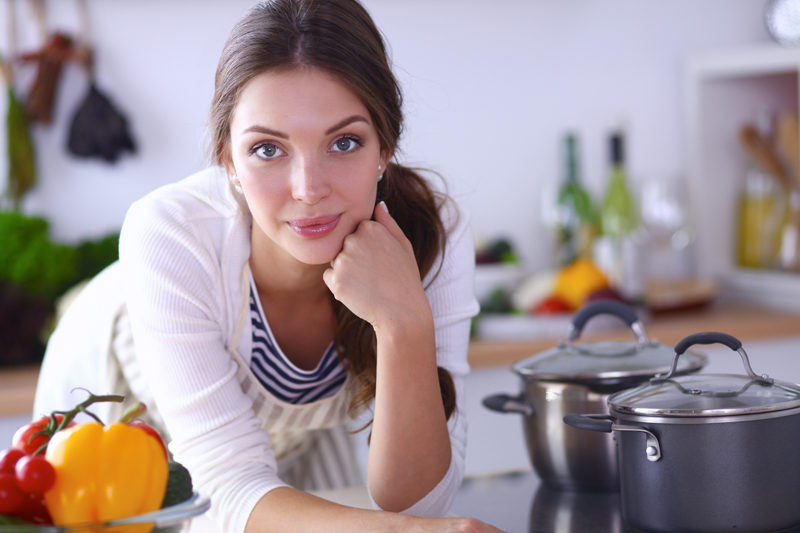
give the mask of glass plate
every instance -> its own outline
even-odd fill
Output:
[[[202,515],[210,508],[210,499],[194,491],[191,498],[178,504],[149,513],[102,523],[96,523],[67,526],[23,524],[0,524],[0,533],[70,533],[87,532],[98,533],[102,532],[115,533],[123,533],[127,528],[120,527],[135,524],[151,523],[155,526],[151,533],[177,533],[183,530],[190,522],[192,518]]]

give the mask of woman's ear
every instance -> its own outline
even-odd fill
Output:
[[[385,171],[390,161],[392,156],[392,152],[387,150],[382,150],[380,155],[379,164],[382,170]]]
[[[226,150],[223,150],[220,157],[222,165],[225,169],[231,182],[236,186],[240,186],[240,185],[235,168],[229,158]]]

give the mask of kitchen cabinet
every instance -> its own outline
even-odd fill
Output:
[[[800,48],[786,48],[774,43],[766,43],[757,46],[693,54],[686,62],[684,79],[685,123],[687,130],[687,173],[692,199],[691,206],[696,228],[696,270],[700,276],[718,280],[723,293],[739,300],[785,310],[800,310],[800,273],[740,268],[736,265],[737,203],[748,159],[739,141],[739,131],[742,125],[755,122],[759,113],[797,112],[799,107],[798,74],[800,70]]]

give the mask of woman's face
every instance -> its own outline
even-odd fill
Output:
[[[230,174],[236,174],[253,217],[253,241],[264,245],[269,252],[288,255],[303,263],[317,265],[330,263],[341,250],[344,238],[355,231],[358,224],[372,216],[376,198],[378,177],[387,166],[379,145],[378,136],[366,108],[356,95],[333,77],[318,69],[308,68],[284,72],[268,72],[260,74],[247,83],[241,93],[232,117],[230,160],[226,165]]]

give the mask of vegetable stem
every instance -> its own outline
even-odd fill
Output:
[[[125,410],[120,418],[119,422],[125,424],[130,422],[145,413],[147,409],[145,404],[141,402],[136,402],[138,403],[132,405]]]
[[[106,402],[122,402],[125,396],[117,395],[96,395],[85,389],[79,388],[79,390],[84,390],[90,395],[87,399],[69,411],[53,411],[48,418],[47,426],[43,429],[35,434],[45,436],[47,441],[32,454],[37,455],[45,451],[51,437],[56,433],[66,428],[78,413],[84,413],[96,420],[99,424],[104,425],[98,416],[85,409],[95,403]],[[59,423],[58,415],[64,415]]]

